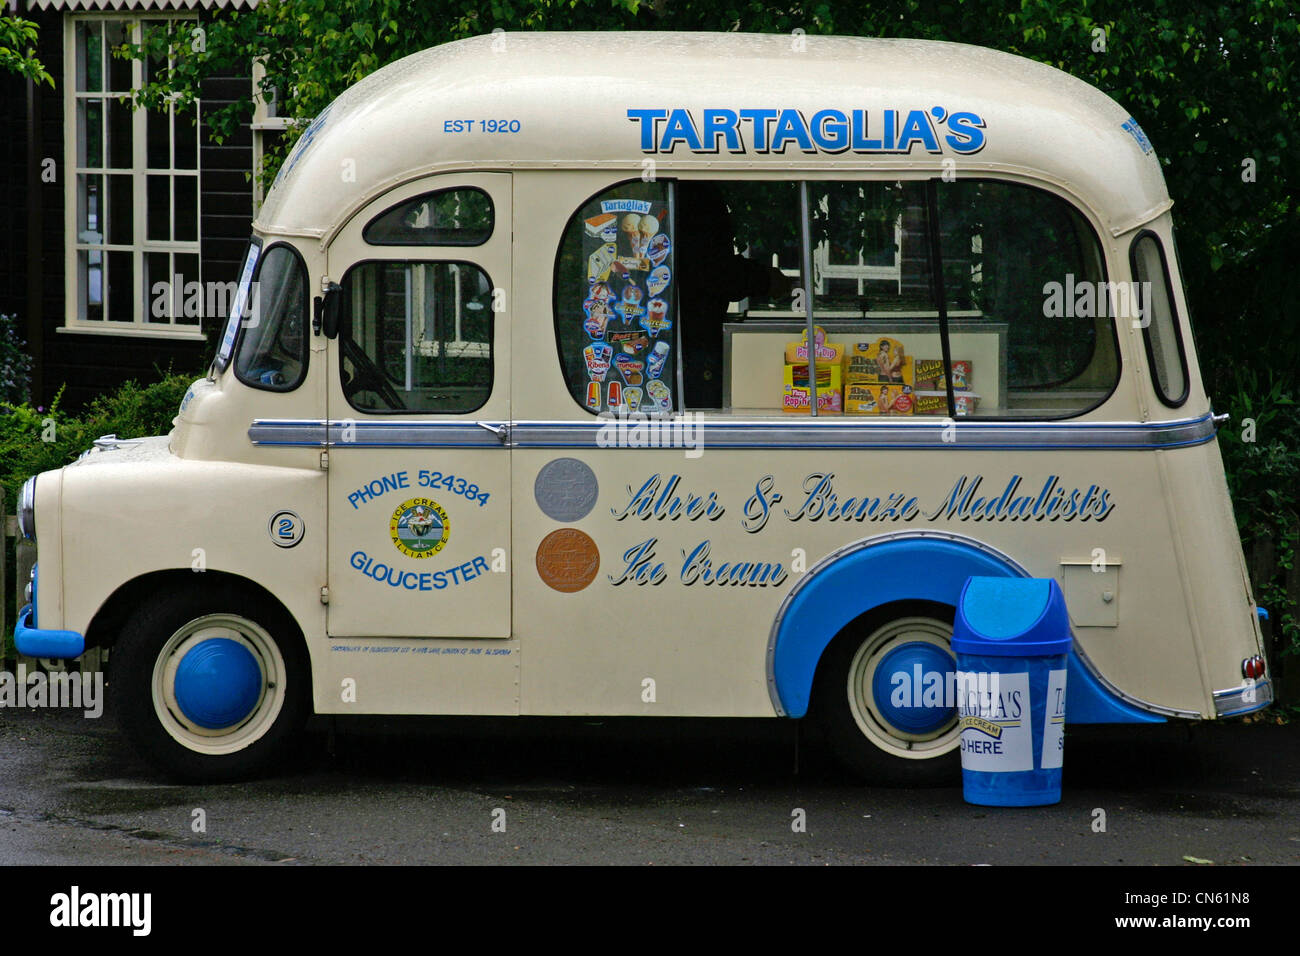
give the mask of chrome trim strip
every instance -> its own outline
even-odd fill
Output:
[[[249,428],[249,437],[254,445],[325,447],[350,444],[366,447],[504,447],[537,448],[597,448],[609,444],[605,427],[640,428],[659,438],[635,446],[618,442],[619,446],[656,449],[678,447],[683,435],[691,438],[690,448],[762,449],[767,448],[967,450],[1084,450],[1157,450],[1198,445],[1215,439],[1215,425],[1209,413],[1198,418],[1156,423],[1104,422],[986,422],[962,419],[945,426],[944,420],[920,422],[898,420],[875,421],[845,420],[805,422],[710,420],[687,416],[621,420],[487,422],[303,420],[256,419]],[[503,443],[494,433],[508,427],[509,443]],[[353,441],[343,441],[344,430],[350,427],[355,433]]]
[[[258,420],[253,421],[247,433],[252,444],[262,446],[341,447],[437,447],[500,448],[507,447],[501,436],[508,433],[508,423],[468,421],[446,422],[406,421],[290,420]]]
[[[1244,684],[1240,686],[1223,690],[1215,691],[1213,695],[1217,717],[1222,718],[1240,715],[1262,709],[1273,701],[1271,682],[1268,678],[1263,678],[1250,685]],[[1253,690],[1254,701],[1245,701],[1246,693]]]
[[[943,419],[925,422],[835,420],[817,422],[785,422],[713,421],[679,416],[673,419],[603,420],[588,422],[555,422],[521,421],[512,426],[515,447],[598,447],[602,428],[616,425],[630,430],[644,422],[648,434],[658,433],[665,441],[647,447],[670,446],[667,434],[688,435],[697,443],[691,447],[744,449],[779,448],[859,449],[905,448],[931,450],[1077,449],[1150,450],[1202,444],[1215,438],[1213,423],[1208,414],[1196,419],[1157,423],[1092,422],[1086,423],[1041,423],[957,421],[945,426]]]
[[[895,540],[936,539],[955,542],[985,553],[1002,562],[1023,577],[1032,577],[1027,570],[1008,555],[972,537],[951,532],[927,530],[913,530],[887,533],[847,544],[829,553],[808,570],[796,585],[788,591],[779,608],[769,632],[766,659],[766,669],[769,697],[778,716],[787,716],[776,689],[774,667],[776,639],[783,621],[796,595],[813,577],[837,560],[851,553]],[[1156,705],[1126,693],[1102,675],[1083,650],[1076,637],[1073,643],[1073,651],[1090,675],[1109,693],[1136,708],[1163,715],[1199,719],[1200,713]]]

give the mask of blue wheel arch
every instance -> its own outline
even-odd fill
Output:
[[[769,695],[778,714],[798,718],[807,714],[816,668],[828,645],[854,619],[877,608],[902,601],[928,601],[955,607],[966,579],[974,575],[996,577],[1029,577],[1028,572],[1010,557],[974,539],[946,532],[917,531],[886,534],[854,543],[831,554],[809,570],[786,597],[773,624],[768,640],[767,671]],[[1129,723],[1164,722],[1164,717],[1137,708],[1116,696],[1072,651],[1069,660],[1067,719],[1069,723]]]

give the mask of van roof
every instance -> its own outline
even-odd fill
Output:
[[[611,169],[641,176],[645,158],[653,155],[658,171],[851,170],[1012,174],[1053,183],[1076,196],[1116,235],[1152,219],[1170,206],[1159,162],[1137,123],[1107,95],[1060,70],[1020,57],[970,45],[921,40],[743,34],[590,32],[490,34],[431,48],[390,64],[345,91],[313,121],[290,153],[254,224],[260,232],[330,238],[360,207],[390,188],[430,173],[455,169],[498,170],[546,168]],[[519,121],[519,132],[481,132],[478,120]],[[474,120],[473,132],[448,132],[447,120]],[[907,152],[887,152],[891,131],[896,149],[908,125]],[[852,135],[852,147],[834,151]]]

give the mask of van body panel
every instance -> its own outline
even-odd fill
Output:
[[[97,450],[36,482],[35,508],[40,547],[39,627],[88,634],[117,590],[155,571],[229,572],[267,588],[300,625],[308,649],[316,713],[801,717],[830,644],[874,608],[914,600],[953,605],[967,576],[1055,577],[1065,594],[1073,633],[1067,718],[1072,722],[1157,722],[1171,716],[1209,719],[1259,708],[1272,697],[1268,679],[1246,683],[1244,661],[1264,650],[1174,252],[1172,219],[1160,164],[1138,124],[1103,93],[1040,63],[959,44],[815,37],[796,55],[785,36],[665,34],[510,34],[465,40],[411,56],[366,78],[325,109],[297,143],[254,223],[262,255],[285,243],[302,263],[310,315],[296,315],[307,351],[285,358],[267,345],[239,379],[239,354],[190,387],[169,436]],[[823,183],[824,225],[861,198],[858,220],[887,238],[839,252],[814,269],[807,227],[793,269],[783,217],[770,246],[753,243],[777,273],[860,283],[855,292],[819,291],[837,335],[855,345],[895,319],[912,322],[908,354],[954,376],[958,359],[999,381],[995,413],[964,414],[949,391],[946,418],[917,416],[783,414],[764,364],[822,317],[769,306],[727,311],[726,335],[753,335],[726,354],[724,380],[754,406],[683,412],[681,375],[662,415],[633,422],[613,416],[613,348],[604,338],[615,263],[663,301],[623,300],[621,342],[625,388],[652,395],[651,347],[683,352],[677,190],[707,192],[711,180],[774,196],[773,182],[798,187],[801,225],[810,222],[810,184]],[[1134,241],[1154,235],[1168,264],[1169,302],[1188,365],[1184,401],[1156,394],[1148,336],[1136,310],[1083,317],[1077,336],[1038,334],[1039,303],[993,306],[1006,288],[1038,296],[1006,263],[1038,264],[1033,237],[1051,234],[1048,263],[1074,263],[1103,284],[1134,283]],[[763,110],[804,136],[811,118],[855,125],[855,142],[905,121],[935,148],[762,148]],[[1057,218],[1035,234],[1007,184],[1033,187]],[[968,302],[957,318],[923,266],[936,251]],[[941,192],[952,174],[975,183],[944,240]],[[475,214],[461,190],[491,199],[491,230],[460,242]],[[894,268],[897,294],[881,308],[868,284]],[[337,335],[307,326],[341,302]],[[598,340],[608,349],[604,364],[573,360]],[[1012,387],[1008,353],[1034,369]],[[650,262],[676,274],[652,290]],[[396,243],[367,231],[391,217]],[[712,141],[692,144],[708,111]],[[620,96],[593,96],[616,75]],[[975,201],[1003,191],[994,212]],[[627,71],[632,55],[656,70]],[[741,236],[726,253],[750,254]],[[281,266],[280,289],[298,288]]]

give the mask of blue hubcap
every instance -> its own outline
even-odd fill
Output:
[[[905,733],[921,735],[938,731],[952,719],[955,710],[953,694],[955,662],[949,653],[930,643],[915,641],[895,647],[881,660],[873,675],[871,691],[877,712],[892,725]]]
[[[186,653],[176,670],[174,688],[176,701],[186,718],[199,727],[214,730],[232,726],[247,718],[256,706],[263,690],[263,675],[257,660],[247,647],[229,638],[211,638],[199,642]]]

